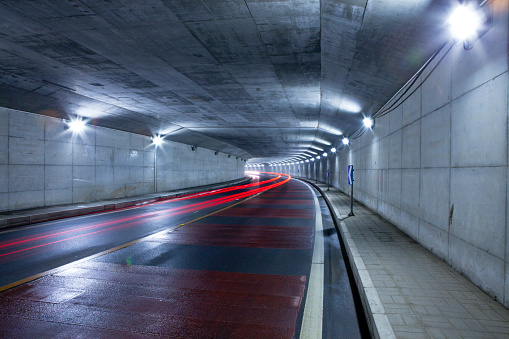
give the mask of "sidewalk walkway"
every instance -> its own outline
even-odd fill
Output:
[[[210,185],[193,187],[177,190],[157,193],[109,200],[105,200],[89,203],[45,207],[0,213],[0,229],[9,227],[18,226],[58,219],[76,216],[93,213],[130,207],[143,204],[154,201],[177,197],[188,194],[192,194],[232,186],[245,184],[252,180],[249,176],[239,179]]]
[[[326,191],[327,184],[317,184],[319,188],[332,207],[347,250],[364,306],[368,314],[368,321],[376,337],[385,338],[509,338],[509,311],[448,265],[380,216],[367,208],[358,204],[354,207],[355,216],[347,217],[350,210],[350,198],[333,187]]]

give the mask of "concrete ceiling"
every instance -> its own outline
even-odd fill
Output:
[[[92,119],[98,125],[148,135],[156,133],[169,134],[166,138],[259,161],[283,160],[309,149],[311,145],[328,148],[339,143],[339,132],[349,135],[360,127],[363,115],[373,114],[411,77],[447,37],[443,24],[453,0],[277,0],[32,0],[2,0],[0,8],[0,106],[63,118],[77,115]]]

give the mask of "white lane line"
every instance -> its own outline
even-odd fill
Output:
[[[312,262],[304,312],[300,335],[300,338],[310,338],[314,339],[322,337],[323,311],[324,276],[324,241],[321,211],[317,196],[308,184],[308,186],[313,193],[314,198],[316,215],[315,235]]]

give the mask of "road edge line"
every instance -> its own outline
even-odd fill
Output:
[[[308,339],[321,338],[323,330],[323,308],[324,286],[324,246],[323,227],[321,211],[318,199],[315,193],[309,185],[305,183],[313,194],[316,214],[315,223],[315,233],[311,267],[309,280],[300,333],[300,339]]]

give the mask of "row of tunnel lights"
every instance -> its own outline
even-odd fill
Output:
[[[291,162],[282,162],[273,164],[269,164],[269,166],[287,165],[291,165],[302,164],[312,162],[316,160],[320,160],[322,156],[318,155],[316,157],[312,157],[308,159],[299,161]],[[364,118],[363,123],[366,128],[372,128],[374,123],[372,119],[370,118]],[[346,146],[349,145],[350,141],[346,136],[342,140],[342,144]],[[261,167],[264,165],[260,164],[247,164],[247,167]],[[337,149],[333,147],[330,151],[333,153],[337,153]],[[327,152],[324,152],[322,155],[324,158],[328,156]]]
[[[85,120],[79,118],[75,118],[77,119],[63,120],[65,129],[69,130],[74,134],[72,135],[78,134],[78,135],[82,134],[85,130],[87,124]],[[158,135],[154,135],[151,139],[152,144],[153,144],[157,147],[161,146],[164,140],[164,136]],[[198,147],[192,144],[191,147],[192,151],[195,151]],[[215,151],[216,156],[220,152]],[[228,154],[228,158],[232,157]],[[245,162],[247,160],[240,159]],[[236,158],[239,159],[239,157]]]
[[[483,27],[490,19],[479,9],[489,0],[484,0],[481,5],[477,5],[472,2],[468,2],[465,4],[459,5],[450,17],[447,23],[452,37],[456,42],[465,42],[477,36],[479,36]],[[73,132],[73,134],[81,134],[84,130],[87,122],[80,117],[66,121],[64,120],[65,126]],[[159,135],[152,136],[152,143],[156,146],[162,145],[163,139],[164,138]],[[364,126],[371,129],[374,123],[372,118],[366,117],[363,121]],[[288,163],[279,163],[280,165],[287,164],[295,164],[307,162],[316,160],[312,158],[304,161]],[[349,139],[345,137],[341,140],[344,145],[349,145]],[[248,167],[257,166],[262,166],[260,165],[252,165],[248,164]],[[331,150],[334,154],[337,150],[333,148]],[[322,156],[326,157],[328,153],[324,152]],[[320,155],[315,158],[320,160]]]
[[[479,38],[488,29],[490,19],[486,13],[480,9],[490,0],[485,0],[479,5],[473,2],[466,2],[457,6],[455,10],[452,13],[447,22],[452,39],[457,43],[463,43],[466,50],[468,43],[472,42],[475,38]],[[314,156],[309,159],[291,162],[282,162],[273,164],[269,164],[269,166],[295,165],[316,161]],[[372,128],[374,124],[374,120],[366,116],[363,120],[364,127]],[[350,141],[345,136],[342,140],[343,145],[349,145]],[[262,167],[262,164],[248,164],[247,167]],[[323,152],[323,157],[327,157],[327,152]],[[336,149],[332,147],[331,152],[335,153]],[[318,160],[321,158],[319,155],[315,158]]]

